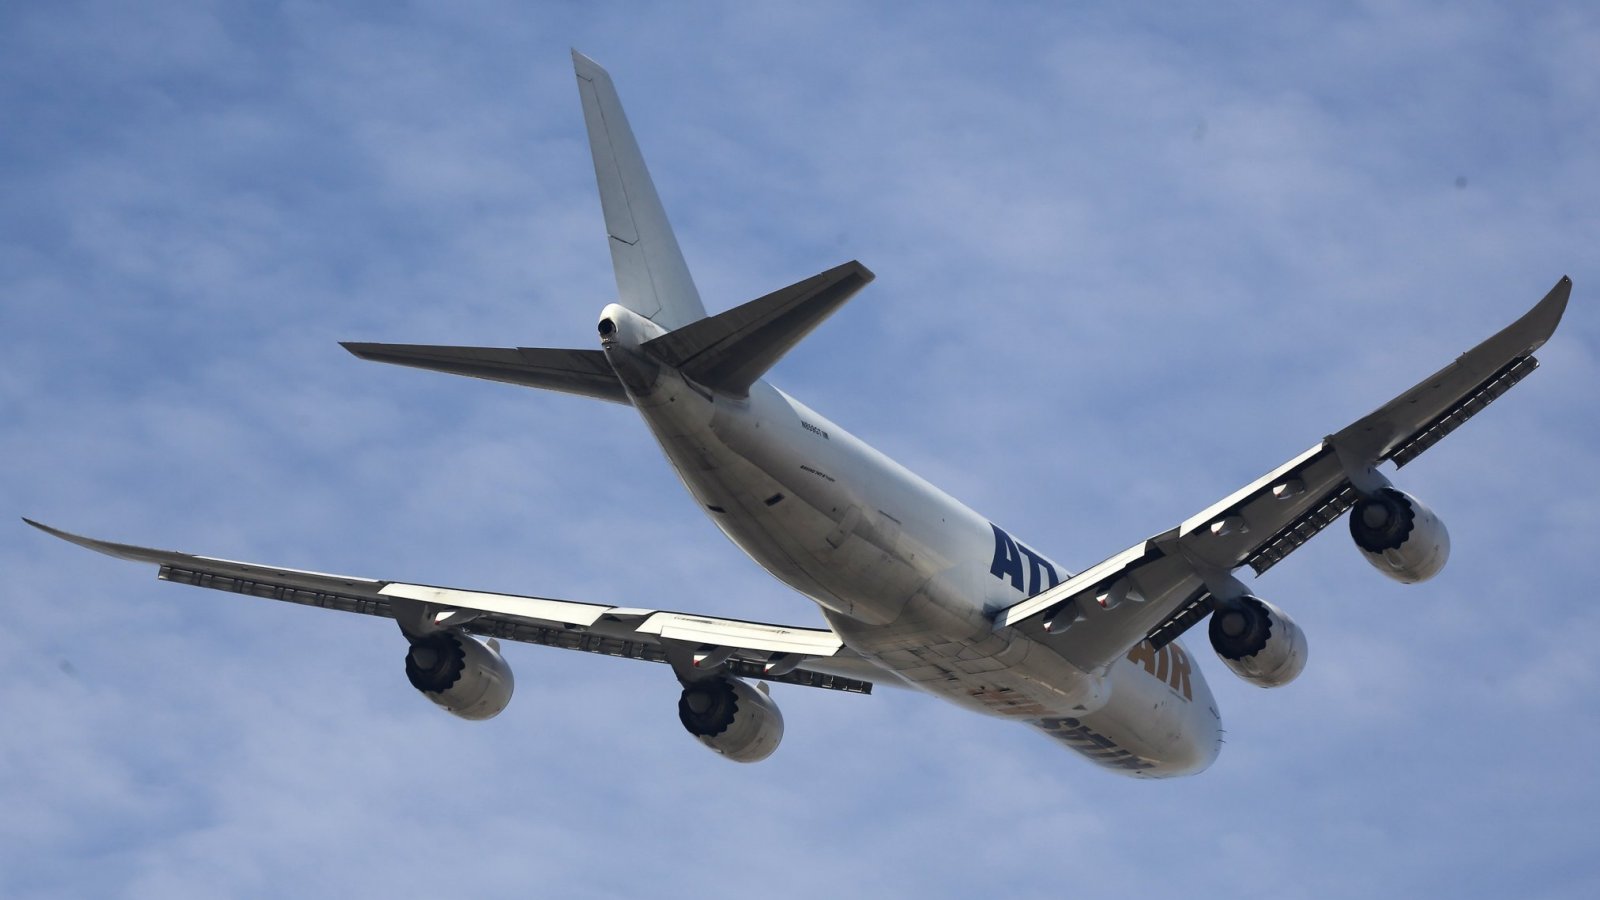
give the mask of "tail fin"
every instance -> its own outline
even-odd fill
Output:
[[[705,311],[607,71],[575,50],[572,54],[601,198],[621,304],[668,329],[675,329],[705,317]]]

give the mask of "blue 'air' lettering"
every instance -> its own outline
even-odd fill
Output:
[[[1008,580],[1015,589],[1029,596],[1037,594],[1061,582],[1053,565],[1036,552],[1015,541],[1001,529],[991,523],[995,538],[995,549],[990,573],[1003,581]],[[1025,574],[1023,562],[1024,556],[1028,560]]]

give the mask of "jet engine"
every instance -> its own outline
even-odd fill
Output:
[[[1446,528],[1430,509],[1414,497],[1389,486],[1355,501],[1349,521],[1352,538],[1368,561],[1383,574],[1403,583],[1416,583],[1430,578],[1442,569],[1449,556],[1450,542]]]
[[[482,642],[461,632],[445,630],[413,638],[404,666],[410,683],[430,700],[453,715],[470,720],[482,720],[494,717],[508,705],[514,690],[514,680],[510,667],[501,655],[496,640]]]
[[[1282,611],[1257,597],[1245,595],[1232,602],[1219,603],[1211,615],[1209,637],[1214,650],[1228,668],[1245,681],[1263,688],[1282,686],[1297,677],[1307,664],[1308,647],[1304,632]]]
[[[768,757],[776,750],[783,736],[784,724],[780,710],[767,694],[763,685],[758,689],[737,678],[725,676],[691,682],[684,687],[678,706],[680,720],[686,729],[710,749],[731,760],[744,763],[758,762]]]

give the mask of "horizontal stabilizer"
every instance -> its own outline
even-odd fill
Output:
[[[623,404],[631,402],[602,351],[575,349],[473,347],[342,342],[342,346],[361,359],[395,364],[581,395]]]
[[[692,323],[645,343],[645,347],[698,383],[741,397],[787,352],[876,276],[858,261],[852,261],[719,314]]]

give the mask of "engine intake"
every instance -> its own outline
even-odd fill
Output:
[[[1354,504],[1349,520],[1352,538],[1370,564],[1387,576],[1403,583],[1416,583],[1432,577],[1440,571],[1448,560],[1450,546],[1449,535],[1444,525],[1428,507],[1414,497],[1390,486],[1363,497]]]
[[[766,693],[737,678],[725,676],[693,682],[684,687],[678,706],[679,717],[684,727],[704,745],[728,759],[743,763],[758,762],[770,756],[777,748],[783,736],[784,726],[781,711]]]
[[[1308,645],[1303,631],[1282,611],[1257,597],[1246,595],[1235,601],[1219,604],[1212,614],[1208,630],[1211,645],[1226,666],[1243,680],[1262,688],[1278,687],[1291,682],[1304,670],[1308,656]]]
[[[510,667],[499,652],[497,641],[485,643],[457,631],[440,631],[412,639],[405,663],[408,680],[432,702],[456,716],[471,720],[483,720],[495,717],[508,705],[514,690],[514,680]]]

